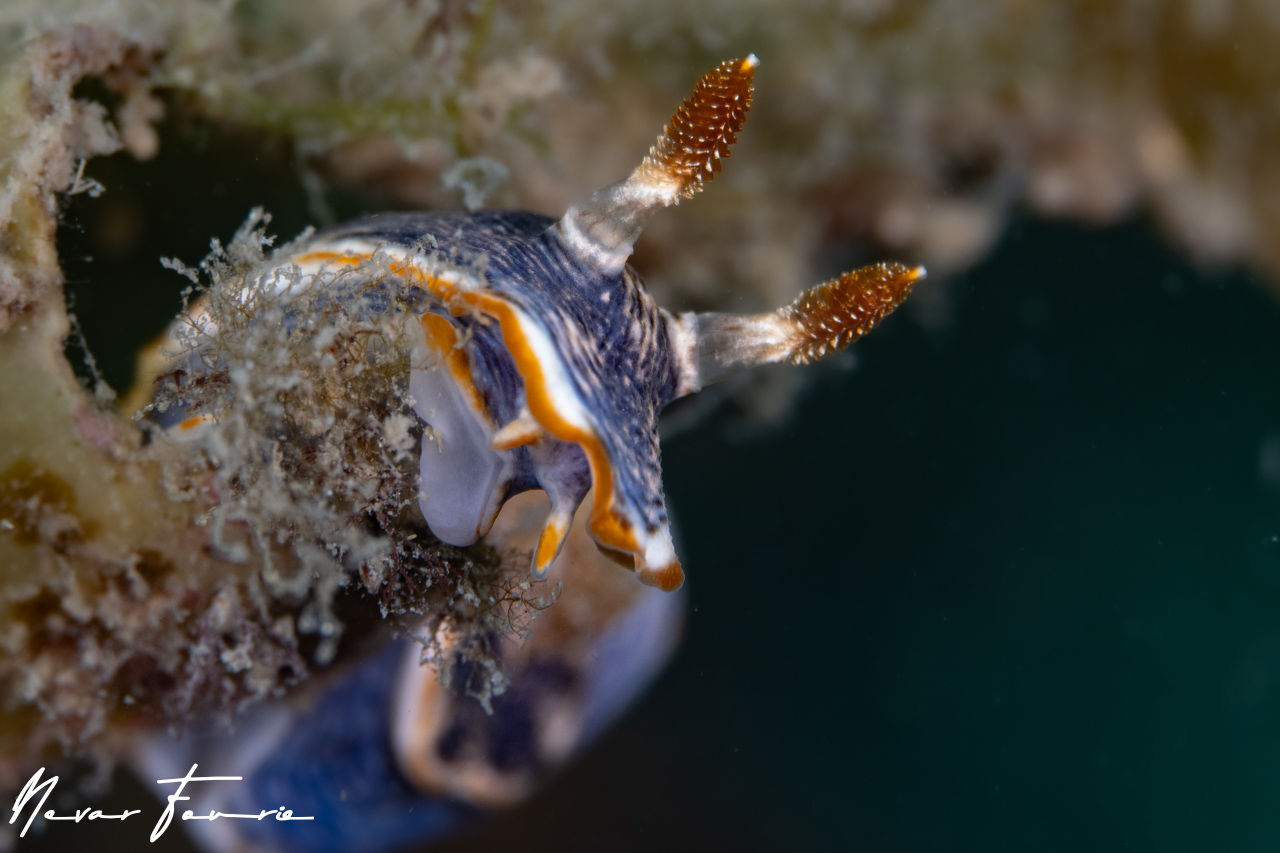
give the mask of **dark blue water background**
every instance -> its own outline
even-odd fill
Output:
[[[682,653],[652,694],[585,764],[505,823],[471,839],[476,846],[502,834],[574,849],[982,851],[1265,851],[1280,843],[1280,310],[1247,275],[1200,274],[1164,248],[1142,223],[1098,231],[1024,220],[1012,226],[992,257],[957,281],[954,323],[931,333],[899,315],[858,345],[859,369],[820,378],[783,432],[745,441],[727,442],[724,418],[665,446],[667,495],[680,523],[694,609]]]

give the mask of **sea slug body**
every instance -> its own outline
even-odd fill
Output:
[[[375,261],[418,296],[412,310],[421,328],[408,386],[414,411],[426,426],[420,458],[420,509],[433,534],[450,545],[469,545],[487,534],[508,498],[538,488],[550,497],[550,511],[534,551],[531,571],[540,578],[560,552],[579,504],[594,486],[588,529],[598,548],[651,586],[674,591],[684,578],[673,544],[661,482],[657,419],[665,405],[743,368],[775,361],[808,362],[863,335],[902,301],[925,270],[890,263],[870,266],[813,288],[779,311],[757,315],[669,312],[657,305],[627,260],[646,222],[657,211],[692,196],[719,171],[750,106],[756,58],[726,61],[703,77],[630,177],[591,194],[570,207],[560,220],[520,211],[379,214],[323,232],[271,263],[294,275],[269,274],[259,279],[283,287],[297,276],[356,270]],[[170,416],[180,429],[205,427],[199,412],[179,411]]]

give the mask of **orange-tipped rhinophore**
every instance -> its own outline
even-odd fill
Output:
[[[752,99],[754,70],[760,62],[754,55],[724,62],[699,79],[691,96],[683,102],[632,178],[655,184],[676,183],[674,198],[690,198],[721,169],[720,159],[729,156],[729,149],[742,127]]]
[[[567,248],[578,259],[607,275],[620,273],[648,219],[657,211],[694,195],[717,172],[742,126],[751,102],[754,71],[760,62],[753,54],[745,58],[722,63],[699,80],[691,96],[684,101],[645,158],[627,179],[598,190],[571,206],[557,226]]]
[[[923,267],[910,267],[897,263],[880,263],[843,274],[835,279],[808,289],[788,305],[776,312],[779,319],[791,323],[794,329],[788,361],[794,364],[807,364],[837,349],[843,349],[873,328],[905,299],[916,282],[926,275]]]

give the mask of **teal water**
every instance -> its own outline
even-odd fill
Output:
[[[735,442],[730,414],[664,445],[667,492],[681,529],[693,608],[683,651],[650,696],[585,762],[526,808],[448,849],[494,850],[520,839],[538,849],[981,851],[1271,851],[1280,846],[1280,543],[1280,308],[1246,275],[1197,273],[1139,223],[1100,231],[1023,220],[1013,226],[992,256],[955,283],[955,320],[946,331],[928,332],[900,315],[857,345],[858,370],[821,376],[781,433]]]

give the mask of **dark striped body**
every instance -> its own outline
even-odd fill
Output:
[[[624,548],[605,540],[609,550],[636,553],[650,537],[670,537],[661,481],[657,423],[659,411],[681,392],[682,366],[672,339],[680,322],[657,305],[629,266],[616,275],[604,275],[572,256],[549,218],[526,212],[482,212],[473,214],[397,213],[377,215],[321,233],[295,257],[304,258],[326,248],[343,252],[360,244],[421,265],[429,272],[442,265],[463,271],[462,291],[479,290],[513,308],[523,322],[541,329],[559,362],[568,387],[549,384],[547,392],[554,407],[580,413],[576,426],[585,427],[607,460],[608,482],[595,482],[598,508],[604,491],[608,507],[632,529],[638,548]],[[527,385],[530,370],[509,349],[509,331],[481,304],[475,311],[459,309],[461,299],[429,286],[423,289],[421,309],[448,319],[467,353],[471,378],[495,430],[518,418],[530,405]],[[581,499],[588,462],[579,449],[554,446],[576,444],[552,423],[542,423],[547,434],[538,447],[515,447],[503,477],[499,501],[530,488],[545,488],[555,500],[556,487]]]

